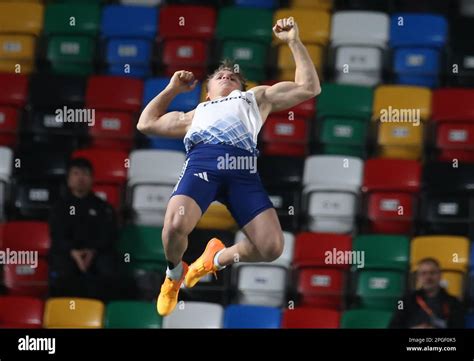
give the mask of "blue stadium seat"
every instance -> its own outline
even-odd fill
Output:
[[[121,75],[142,77],[150,75],[150,64],[153,51],[153,46],[158,27],[158,12],[157,8],[142,6],[134,6],[108,5],[103,8],[101,26],[101,36],[106,41],[105,58],[105,62],[111,66],[108,69],[108,74],[115,75]],[[130,64],[130,73],[124,68],[124,64]],[[136,68],[141,66],[143,69]]]
[[[446,20],[443,16],[430,14],[398,13],[391,16],[390,35],[390,45],[394,50],[394,64],[395,82],[401,84],[434,87],[438,85],[439,79],[441,50],[445,45],[447,41],[448,31],[448,25]]]
[[[398,13],[391,16],[390,37],[390,45],[392,48],[416,46],[427,47],[441,48],[445,46],[447,38],[448,25],[446,20],[443,16],[427,14]]]
[[[198,84],[193,91],[185,93],[180,94],[174,98],[169,107],[167,111],[183,111],[187,112],[195,108],[199,103],[201,91],[201,84]],[[169,84],[170,78],[166,77],[160,77],[156,78],[151,78],[145,81],[144,95],[142,104],[145,106],[159,93]]]
[[[245,305],[231,305],[226,308],[224,316],[224,328],[280,328],[281,318],[281,313],[280,309],[273,307]]]
[[[437,77],[440,70],[440,56],[436,49],[420,48],[403,48],[396,51],[394,57],[394,70],[397,75],[396,83],[401,84],[414,85],[430,87],[435,87],[438,85],[438,81]]]
[[[472,313],[467,314],[465,318],[465,328],[472,329],[474,329],[474,313],[470,312]]]
[[[235,6],[249,7],[253,7],[271,9],[277,7],[277,1],[275,0],[235,0],[234,5],[235,3]]]

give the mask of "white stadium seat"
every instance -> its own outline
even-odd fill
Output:
[[[355,225],[355,219],[363,172],[363,163],[361,159],[353,157],[324,155],[322,156],[311,156],[306,159],[303,180],[303,207],[307,215],[307,226],[309,231],[315,232],[338,233],[340,234],[352,232]]]
[[[164,317],[163,322],[163,328],[169,329],[172,328],[222,328],[224,309],[220,304],[186,301],[188,302],[179,302],[173,312],[168,316]]]

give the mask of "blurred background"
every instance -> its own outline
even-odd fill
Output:
[[[240,327],[387,328],[404,294],[417,286],[413,272],[420,260],[429,257],[439,261],[441,285],[468,310],[474,300],[474,254],[470,253],[474,224],[474,0],[293,0],[163,1],[159,0],[87,1],[4,1],[0,1],[0,244],[3,251],[37,251],[38,267],[4,262],[1,278],[0,327],[127,327],[146,328],[173,327]],[[272,27],[277,19],[292,16],[297,20],[301,36],[323,82],[321,95],[294,108],[270,115],[260,134],[258,169],[284,228],[285,250],[281,258],[269,264],[237,264],[187,290],[182,289],[177,310],[164,320],[156,314],[155,304],[166,266],[160,235],[168,198],[180,174],[185,158],[183,140],[142,136],[134,128],[142,108],[166,86],[174,70],[190,70],[201,81],[194,91],[177,96],[168,110],[189,111],[205,100],[205,77],[224,58],[233,59],[250,82],[248,87],[294,79],[295,68],[290,49],[272,38]],[[191,262],[200,255],[209,239],[216,236],[229,246],[242,237],[225,206],[214,202],[191,235],[185,261]],[[325,253],[334,250],[364,252],[364,267],[327,262]],[[68,240],[91,250],[87,270],[78,273]],[[72,193],[81,217],[67,218]],[[466,312],[466,327],[474,327],[474,315]],[[411,123],[398,121],[400,113],[412,115]],[[111,257],[103,263],[98,261],[105,254]],[[392,121],[380,117],[387,112]],[[94,113],[76,112],[87,108]]]

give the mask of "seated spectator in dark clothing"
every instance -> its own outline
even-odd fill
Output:
[[[464,328],[464,312],[463,307],[458,299],[448,294],[446,290],[440,286],[441,276],[441,270],[438,261],[432,258],[425,258],[418,263],[416,272],[417,284],[421,287],[417,290],[412,292],[404,298],[402,303],[392,319],[390,326],[392,328]]]
[[[50,295],[54,297],[64,296],[97,298],[105,301],[119,297],[120,281],[118,274],[118,261],[115,249],[115,243],[117,239],[117,225],[114,210],[108,203],[98,197],[92,192],[93,176],[92,164],[87,159],[77,158],[70,161],[67,174],[68,193],[54,205],[51,212],[49,220],[52,243],[49,260],[50,280]]]

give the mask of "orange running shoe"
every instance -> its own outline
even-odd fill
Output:
[[[157,302],[157,309],[158,313],[162,316],[167,316],[173,311],[176,306],[178,299],[178,295],[180,287],[183,282],[188,271],[188,266],[183,260],[183,272],[182,277],[178,280],[173,280],[167,277],[161,287],[161,290]]]
[[[201,278],[208,274],[213,273],[215,277],[218,269],[214,264],[214,258],[217,252],[225,248],[224,244],[220,240],[216,238],[212,238],[207,244],[206,248],[202,255],[194,262],[190,266],[185,278],[184,282],[186,287],[190,288],[194,286]]]

